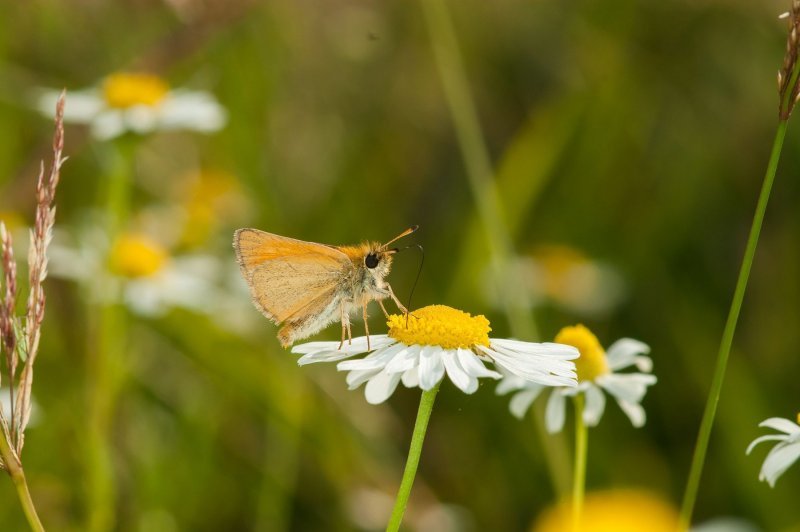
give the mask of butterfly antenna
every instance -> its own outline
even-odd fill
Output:
[[[415,226],[410,227],[395,237],[384,244],[383,244],[382,248],[385,249],[392,243],[416,231],[420,227],[417,225],[413,225]]]
[[[417,248],[421,252],[419,267],[407,301],[406,310],[406,328],[408,327],[408,323],[409,315],[411,306],[411,302],[413,294],[419,280],[424,262],[424,248],[419,244],[415,244],[407,247],[406,249],[413,247]]]

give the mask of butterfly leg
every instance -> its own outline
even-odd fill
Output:
[[[368,325],[367,306],[365,302],[362,306],[362,311],[364,324],[367,340],[367,351],[371,350],[370,341],[370,337]]]
[[[377,300],[379,305],[382,310],[384,314],[387,319],[389,318],[389,315],[382,301],[383,300]]]
[[[342,329],[341,334],[341,340],[337,350],[341,350],[344,344],[347,327],[346,326],[344,311],[344,306],[340,306],[341,315],[341,325]]]
[[[394,293],[390,285],[387,282],[386,286],[388,290],[390,296],[400,310],[404,312],[405,314],[409,314],[409,312],[407,308],[401,303]]]

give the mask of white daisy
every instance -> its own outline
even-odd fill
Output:
[[[365,358],[340,362],[336,367],[341,371],[348,371],[347,382],[351,390],[365,383],[365,397],[370,404],[379,404],[389,398],[401,381],[406,387],[419,387],[426,392],[435,387],[446,375],[463,392],[470,394],[477,390],[479,378],[501,379],[501,374],[485,366],[485,362],[491,362],[496,369],[542,386],[575,387],[576,383],[575,365],[571,360],[578,357],[578,351],[573,347],[551,343],[540,344],[507,339],[490,339],[488,334],[491,329],[488,320],[483,316],[476,316],[442,305],[434,305],[415,310],[410,317],[393,315],[388,320],[389,331],[387,335],[370,335],[368,344],[367,337],[359,337],[340,346],[340,342],[311,342],[295,346],[291,351],[303,355],[298,361],[299,365],[321,362],[333,362],[370,352]]]
[[[624,298],[626,290],[624,280],[618,271],[609,264],[589,258],[579,250],[565,245],[551,245],[541,247],[532,254],[515,258],[510,265],[514,270],[515,290],[526,292],[528,304],[533,307],[550,304],[563,309],[573,314],[584,316],[596,316],[606,314],[619,304]],[[501,308],[503,299],[495,282],[486,282],[487,296],[492,303]]]
[[[210,133],[222,128],[226,121],[226,111],[210,93],[199,91],[171,90],[165,81],[155,75],[134,73],[114,73],[105,78],[99,86],[69,93],[65,108],[64,121],[88,124],[94,137],[101,140],[111,139],[128,131],[143,134],[158,130],[184,129]],[[38,99],[37,107],[49,116],[60,92],[44,90]]]
[[[796,423],[784,418],[773,417],[765,420],[758,425],[774,429],[784,434],[764,435],[754,440],[747,448],[746,454],[750,453],[757,444],[766,441],[780,441],[769,453],[763,463],[759,476],[759,480],[768,482],[770,486],[774,487],[776,481],[800,456],[800,413]]]
[[[220,322],[230,329],[237,330],[249,324],[249,310],[240,297],[247,289],[238,285],[238,268],[229,268],[215,256],[200,253],[171,255],[169,249],[156,239],[139,232],[123,232],[110,246],[102,232],[87,232],[78,236],[77,243],[62,231],[57,233],[50,248],[51,276],[75,281],[84,286],[93,302],[102,303],[122,302],[136,315],[151,318],[159,318],[175,307],[198,313],[218,317]]]
[[[551,393],[546,409],[545,418],[547,430],[552,433],[560,431],[563,427],[566,409],[566,398],[582,392],[585,396],[585,406],[583,412],[584,423],[588,426],[597,426],[603,414],[606,400],[603,390],[612,395],[635,427],[640,427],[645,424],[646,414],[640,403],[647,391],[647,387],[656,383],[656,377],[650,374],[653,362],[646,356],[650,348],[640,341],[624,338],[617,341],[605,352],[594,334],[582,325],[562,329],[556,337],[555,342],[575,346],[580,352],[580,358],[576,361],[578,384],[576,388],[555,388]],[[521,419],[533,402],[544,389],[541,385],[523,380],[513,375],[506,375],[497,388],[498,395],[516,391],[509,404],[511,413]],[[616,373],[634,364],[642,373]]]

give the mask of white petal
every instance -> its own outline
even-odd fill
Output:
[[[594,381],[605,389],[619,400],[638,403],[642,400],[647,391],[647,387],[656,383],[657,379],[655,376],[648,374],[635,373],[625,374],[615,374],[614,373],[598,376]]]
[[[457,353],[457,357],[462,368],[471,376],[477,378],[486,377],[496,379],[503,378],[500,373],[490,370],[484,366],[480,359],[470,350],[458,348]]]
[[[748,446],[746,450],[746,454],[749,455],[756,446],[760,443],[767,441],[786,441],[788,436],[782,435],[765,435],[757,438]]]
[[[338,361],[355,355],[344,352],[335,350],[323,351],[320,350],[303,355],[297,362],[299,366],[302,366],[313,363],[326,362],[333,362]]]
[[[512,391],[523,389],[527,388],[529,384],[538,388],[542,386],[537,385],[518,376],[514,375],[508,375],[503,377],[503,378],[497,386],[495,390],[497,395],[504,395]]]
[[[583,419],[586,425],[592,427],[598,424],[603,415],[606,401],[603,392],[596,386],[590,386],[586,389],[585,396],[585,405],[583,413]]]
[[[419,386],[419,373],[417,367],[413,367],[402,374],[402,382],[405,387],[410,388]]]
[[[350,390],[356,389],[362,384],[378,374],[381,370],[356,370],[348,372],[346,377],[346,381]]]
[[[440,348],[433,346],[422,346],[420,354],[419,376],[421,388],[426,391],[431,390],[436,384],[440,382],[444,375],[445,371]]]
[[[303,365],[320,362],[332,362],[341,360],[367,352],[365,337],[354,339],[352,345],[345,343],[340,351],[338,349],[340,342],[330,342],[322,341],[310,342],[296,345],[292,347],[291,352],[305,355],[298,360],[298,365]],[[386,342],[375,342],[380,345]]]
[[[72,91],[68,92],[65,100],[64,113],[64,120],[67,122],[80,123],[86,124],[90,123],[99,112],[106,107],[105,102],[96,89],[81,91]],[[53,116],[55,109],[56,103],[60,95],[59,91],[48,91],[42,91],[39,97],[36,105],[39,111],[48,116]]]
[[[365,396],[368,403],[373,404],[380,404],[389,398],[395,390],[401,378],[401,374],[391,374],[381,371],[367,382],[365,389]]]
[[[506,349],[516,351],[522,353],[526,353],[571,360],[579,357],[579,353],[576,348],[562,344],[549,342],[541,343],[526,342],[512,339],[502,339],[494,338],[489,340],[492,347],[496,345]]]
[[[386,366],[386,371],[389,373],[402,373],[418,365],[420,346],[412,345],[395,355],[392,359]]]
[[[638,355],[647,354],[650,352],[649,346],[640,341],[629,338],[623,338],[613,343],[608,349],[606,353],[610,369],[614,371],[633,365]]]
[[[524,389],[513,395],[509,403],[509,410],[517,419],[522,419],[529,408],[544,388],[543,386],[538,386],[534,389]]]
[[[763,464],[760,474],[760,480],[766,480],[773,488],[777,479],[796,461],[800,458],[800,443],[796,442],[790,443],[782,443],[777,445],[770,451]]]
[[[470,394],[477,390],[477,378],[470,376],[461,366],[457,358],[456,352],[449,350],[442,353],[442,359],[448,376],[455,385],[464,392]]]
[[[107,140],[118,136],[122,134],[126,131],[126,125],[121,111],[115,110],[105,110],[99,113],[93,120],[90,126],[90,130],[93,136],[100,140]]]
[[[560,393],[560,390],[556,389],[552,391],[547,403],[545,414],[545,420],[546,428],[549,433],[556,433],[562,430],[565,421],[566,399],[563,394]]]
[[[338,371],[377,369],[382,369],[398,354],[404,352],[407,346],[401,343],[397,343],[370,353],[367,357],[355,360],[348,360],[337,365]]]
[[[150,133],[157,128],[158,116],[156,108],[146,105],[135,105],[123,111],[123,119],[128,129],[137,133],[142,134]]]
[[[617,399],[617,403],[633,424],[633,426],[639,428],[645,425],[646,421],[646,414],[644,409],[640,404]]]
[[[490,349],[482,346],[478,346],[479,350],[490,357],[498,368],[503,368],[507,373],[521,377],[527,380],[550,386],[576,386],[576,376],[574,363],[568,360],[561,360],[555,357],[543,356],[522,353],[508,350],[500,346],[494,346]]]
[[[761,427],[768,427],[785,433],[790,435],[795,434],[800,434],[800,426],[787,419],[777,417],[773,417],[765,420],[758,425]]]
[[[160,127],[167,129],[188,129],[205,132],[211,132],[221,129],[227,121],[227,112],[209,93],[188,91],[175,91],[161,103]]]

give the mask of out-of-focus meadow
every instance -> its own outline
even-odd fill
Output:
[[[106,75],[121,71],[154,72],[175,88],[210,92],[227,112],[226,126],[215,132],[159,131],[100,140],[85,126],[69,123],[47,293],[47,310],[34,383],[35,418],[27,433],[23,462],[39,515],[49,530],[373,530],[382,529],[400,479],[420,393],[402,386],[384,405],[372,406],[329,364],[298,368],[295,355],[279,347],[274,327],[252,306],[230,245],[238,226],[331,244],[388,239],[414,223],[422,227],[411,239],[425,246],[425,261],[412,306],[441,303],[488,316],[496,338],[513,334],[491,275],[491,249],[468,173],[442,80],[433,45],[448,40],[418,2],[273,2],[205,0],[55,1],[5,3],[0,19],[0,216],[14,231],[18,258],[24,258],[25,226],[32,224],[39,159],[48,157],[53,121],[37,111],[36,96],[45,88],[72,91],[98,85]],[[775,78],[785,47],[787,1],[665,1],[447,1],[492,168],[502,216],[517,257],[509,266],[517,271],[532,340],[551,340],[562,326],[583,322],[607,345],[625,335],[650,344],[658,382],[646,396],[647,425],[636,430],[611,400],[600,426],[590,430],[587,490],[630,486],[656,493],[674,507],[680,503],[721,334],[778,117]],[[771,488],[757,479],[766,448],[743,454],[763,418],[795,418],[800,407],[800,209],[798,129],[791,124],[738,329],[693,521],[739,516],[766,530],[800,530],[800,471],[795,465]],[[468,396],[445,381],[434,411],[406,521],[409,530],[526,530],[555,498],[533,414],[517,421],[490,381]],[[397,255],[390,281],[401,299],[407,301],[421,257],[411,249]],[[26,524],[10,479],[0,480],[0,530],[23,530]],[[554,444],[569,460],[572,419]],[[372,304],[370,330],[386,332],[380,309]],[[335,323],[313,339],[339,339]]]

